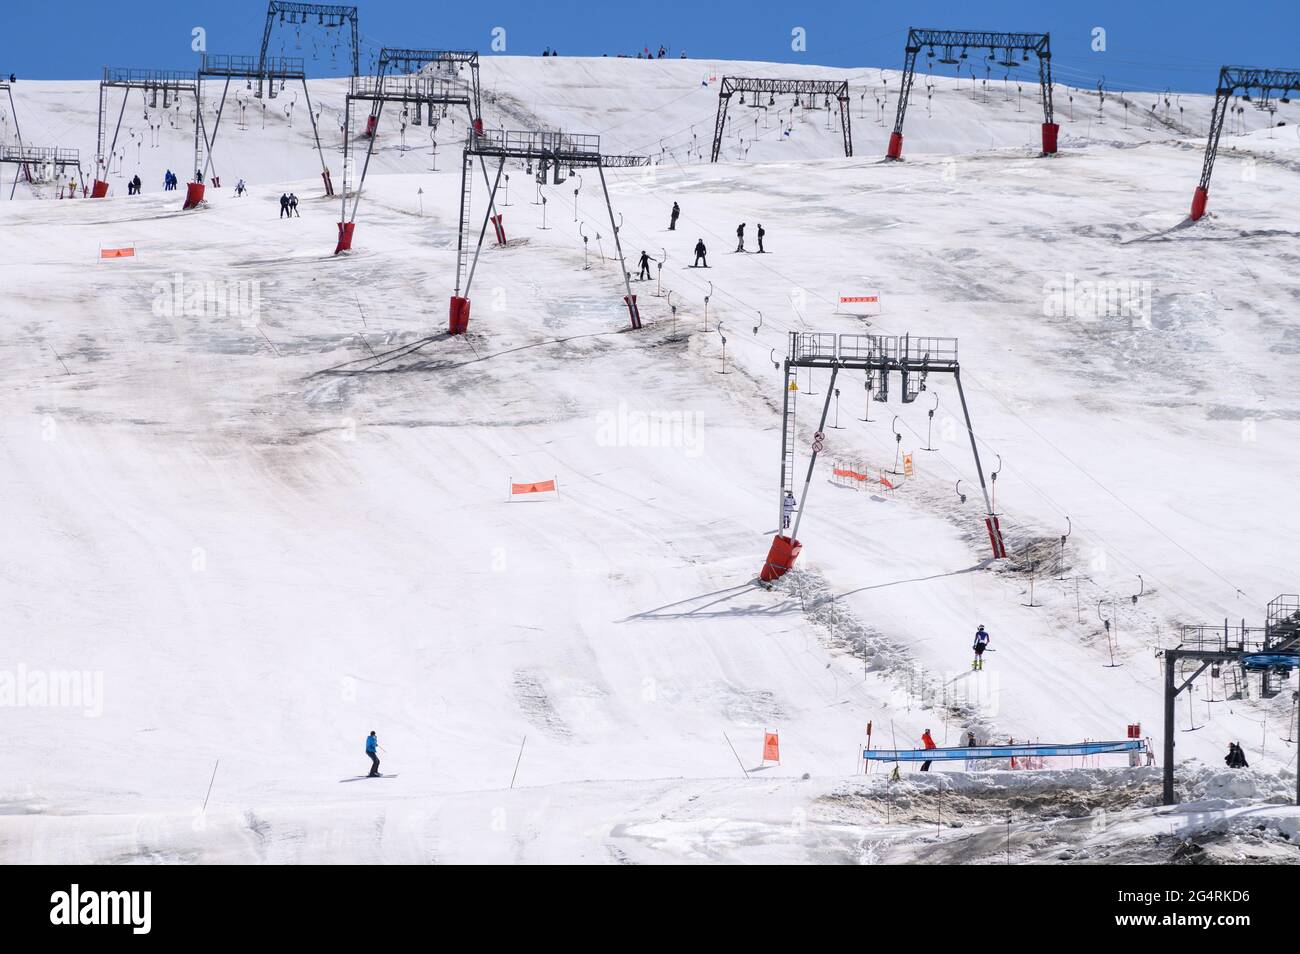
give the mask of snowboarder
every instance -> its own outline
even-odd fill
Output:
[[[372,761],[372,767],[368,777],[378,777],[380,774],[379,770],[380,764],[377,754],[378,745],[376,731],[372,730],[366,740],[365,750],[367,755]]]
[[[288,201],[291,212],[293,216],[301,217],[298,211],[298,199],[295,193],[290,193]]]
[[[640,270],[638,280],[650,280],[650,269],[649,264],[650,260],[647,252],[643,250],[640,256],[639,263]]]
[[[922,741],[924,748],[928,750],[938,748],[931,735],[930,729],[927,728],[922,735]],[[932,763],[930,760],[925,760],[922,765],[920,771],[924,772],[929,771]]]
[[[796,508],[797,503],[792,491],[786,490],[782,504],[783,508],[783,529],[789,529],[791,525],[791,517]]]
[[[736,232],[738,239],[738,246],[736,250],[738,252],[744,252],[744,231],[746,223],[741,223],[738,227]]]
[[[280,217],[282,218],[290,215],[289,208],[289,199],[288,194],[282,194],[280,201]]]
[[[982,624],[980,624],[975,635],[973,648],[975,656],[972,665],[972,670],[982,670],[983,666],[983,661],[982,657],[984,652],[987,648],[991,637]]]
[[[671,210],[669,230],[675,230],[677,221],[680,215],[680,209],[679,204],[675,201]]]
[[[760,222],[757,226],[758,253],[762,255],[765,251],[763,243],[765,231]]]
[[[707,268],[707,250],[702,238],[698,240],[694,250],[695,252],[695,264],[691,267],[700,267],[703,261],[703,267]]]
[[[1231,742],[1229,746],[1229,751],[1225,758],[1225,762],[1229,768],[1248,768],[1249,766],[1243,750],[1237,742]]]

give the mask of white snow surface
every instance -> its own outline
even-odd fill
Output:
[[[156,149],[132,93],[106,200],[54,201],[54,186],[4,183],[0,366],[0,675],[81,673],[103,694],[75,706],[1,697],[0,862],[959,862],[1296,861],[1295,732],[1290,683],[1274,699],[1205,673],[1177,707],[1180,806],[1160,809],[1158,771],[1111,757],[1027,771],[939,762],[932,773],[860,774],[860,746],[913,748],[928,727],[938,742],[1117,739],[1136,721],[1160,751],[1162,647],[1175,646],[1182,623],[1261,625],[1266,601],[1296,589],[1297,329],[1297,139],[1289,125],[1224,137],[1205,220],[1187,223],[1210,98],[1182,95],[1185,121],[1143,115],[1156,96],[1108,97],[1056,88],[1061,155],[1039,159],[1036,88],[937,79],[931,104],[918,78],[901,163],[882,162],[898,73],[745,63],[501,57],[483,61],[486,125],[598,133],[607,152],[653,155],[656,166],[606,172],[629,270],[642,249],[665,261],[659,282],[636,283],[645,328],[629,332],[610,226],[594,169],[539,190],[519,163],[502,202],[509,244],[485,246],[475,274],[469,336],[444,334],[455,271],[462,116],[442,120],[435,164],[427,125],[401,130],[386,110],[348,254],[332,256],[339,201],[324,198],[307,119],[249,105],[243,130],[227,112],[214,154],[223,185],[192,213],[160,180],[191,165],[190,102],[164,121]],[[986,470],[1000,469],[995,494],[1013,558],[991,563],[976,475],[952,381],[935,374],[917,403],[864,406],[861,372],[844,372],[800,529],[801,567],[770,592],[753,585],[776,523],[782,375],[774,367],[792,330],[958,336],[965,386]],[[735,103],[721,163],[706,160],[721,75],[848,78],[856,156],[847,159],[825,109],[795,111],[789,138],[774,115]],[[25,143],[95,150],[97,83],[19,81],[13,92]],[[1147,316],[1049,316],[1047,287],[1069,278],[1145,287]],[[258,290],[259,316],[168,313],[161,282]],[[834,486],[835,459],[891,470],[897,450],[914,453],[916,472],[889,495]],[[343,81],[311,81],[337,185]],[[820,372],[797,395],[798,482],[829,380]],[[390,780],[359,780],[369,730],[377,730]],[[740,221],[766,227],[768,255],[731,254]],[[560,494],[509,503],[508,482],[554,479]],[[879,293],[880,315],[837,314],[838,294]],[[984,674],[968,672],[976,623],[994,636]],[[1029,790],[1042,802],[1007,825],[1006,801]],[[1244,744],[1252,769],[1222,771],[1228,741]],[[780,764],[759,762],[764,730],[780,732]],[[302,218],[278,221],[278,196],[299,194]],[[709,243],[709,271],[686,269],[696,238]],[[477,171],[471,210],[476,238],[487,198]],[[423,347],[379,365],[370,357],[433,336]],[[135,258],[99,261],[99,248],[128,245]],[[955,800],[952,820],[932,813],[942,790]],[[125,179],[139,170],[146,194],[127,198]]]

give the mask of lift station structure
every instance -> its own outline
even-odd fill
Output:
[[[797,506],[797,516],[788,537],[778,531],[758,578],[769,583],[786,573],[793,565],[801,549],[798,533],[818,455],[823,448],[825,425],[835,387],[834,383],[840,370],[862,370],[868,374],[868,384],[875,400],[888,401],[890,374],[896,372],[901,376],[901,400],[911,404],[925,389],[929,374],[951,374],[956,384],[986,509],[985,522],[994,559],[1007,556],[998,518],[991,501],[961,381],[957,338],[790,332],[788,353],[784,362],[784,394],[777,527],[783,527],[786,494],[794,492],[796,455],[795,412],[797,390],[796,377],[799,368],[831,370],[831,377],[813,444],[805,481]]]
[[[344,181],[341,210],[335,254],[351,249],[360,197],[378,136],[379,123],[385,103],[401,104],[404,111],[414,110],[413,125],[419,125],[425,113],[430,127],[437,123],[437,114],[445,115],[448,107],[463,107],[468,114],[471,136],[482,131],[479,55],[476,51],[397,48],[384,47],[380,52],[376,75],[360,78],[346,96],[343,127]],[[349,212],[349,186],[352,182],[355,163],[351,154],[357,138],[366,140],[367,146],[360,174],[356,180]],[[369,103],[365,129],[353,136],[354,103]],[[500,225],[500,218],[493,208],[494,224]],[[483,164],[484,180],[489,180]],[[461,76],[468,69],[468,79]]]
[[[495,195],[507,160],[520,160],[537,167],[538,182],[544,182],[549,171],[555,184],[565,181],[562,169],[595,168],[598,172],[614,238],[617,258],[625,289],[624,301],[628,311],[632,330],[642,327],[636,297],[632,292],[619,235],[620,229],[613,210],[604,173],[605,160],[600,154],[599,136],[538,130],[530,131],[488,130],[480,133],[471,127],[463,153],[455,288],[450,301],[449,334],[460,334],[467,331],[470,312],[469,293],[489,221],[496,227],[498,244],[504,244],[505,238],[500,216],[493,213]],[[488,207],[472,256],[467,241],[470,224],[470,202],[472,190],[471,166],[476,159],[483,164],[489,159],[496,159],[496,173],[489,189]],[[643,164],[630,161],[639,157],[616,157],[617,165]]]
[[[1261,109],[1268,109],[1274,95],[1283,103],[1289,103],[1291,94],[1300,90],[1300,70],[1223,66],[1220,72],[1201,175],[1193,197],[1190,216],[1192,221],[1197,221],[1205,214],[1208,198],[1208,191],[1221,136],[1231,99],[1237,96]]]
[[[808,97],[810,101],[819,96],[826,97],[827,106],[832,95],[837,100],[845,157],[851,157],[853,153],[848,85],[846,81],[834,81],[724,76],[721,83],[711,153],[711,162],[718,162],[731,95],[738,94],[743,106],[745,94],[751,95],[751,103],[759,105],[759,95],[767,95],[770,105],[775,105],[775,95],[793,95],[797,98]]]
[[[257,99],[272,99],[282,92],[288,82],[301,82],[322,168],[322,177],[327,197],[334,194],[330,172],[324,158],[315,112],[312,108],[303,57],[269,56],[270,44],[278,26],[315,23],[322,28],[342,30],[346,24],[350,29],[350,60],[349,91],[354,87],[359,71],[358,14],[355,6],[269,0],[261,47],[258,55],[204,54],[196,78],[195,142],[194,177],[187,185],[184,209],[194,208],[203,200],[207,180],[219,184],[212,161],[212,153],[231,80],[244,80]],[[211,134],[205,128],[202,105],[202,83],[205,78],[224,81],[223,91]]]
[[[1277,694],[1279,682],[1289,681],[1293,669],[1300,668],[1300,595],[1282,594],[1267,605],[1265,627],[1248,627],[1244,621],[1239,625],[1189,625],[1183,627],[1178,647],[1164,650],[1164,694],[1163,805],[1175,804],[1174,774],[1176,721],[1175,708],[1177,697],[1208,669],[1217,677],[1223,665],[1239,667],[1243,677],[1259,675],[1261,695],[1267,698]],[[1196,668],[1184,679],[1183,662],[1192,662]],[[1300,775],[1298,771],[1296,779],[1296,804],[1300,806]]]
[[[937,47],[942,52],[937,62],[953,65],[968,60],[970,50],[988,51],[986,58],[1010,69],[1021,66],[1033,54],[1037,56],[1040,92],[1043,106],[1042,141],[1042,156],[1052,155],[1057,152],[1059,125],[1054,122],[1052,95],[1050,33],[1039,33],[945,30],[910,28],[905,50],[905,58],[895,122],[888,144],[886,158],[897,161],[902,158],[904,120],[915,75],[917,56],[926,48],[932,55]]]
[[[94,177],[91,189],[91,198],[107,197],[109,186],[107,181],[109,165],[115,151],[131,90],[139,89],[148,108],[159,108],[159,99],[164,110],[179,102],[183,93],[197,96],[197,79],[194,73],[184,71],[145,69],[115,68],[105,66],[99,85],[97,136]],[[112,89],[123,89],[122,100],[110,143],[106,149],[108,101]]]

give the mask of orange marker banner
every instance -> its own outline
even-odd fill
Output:
[[[779,762],[779,742],[778,733],[765,731],[764,735],[763,758],[763,762],[770,761]]]
[[[894,489],[895,485],[882,473],[880,476],[880,483],[886,488],[890,490]]]
[[[101,248],[100,253],[102,259],[122,258],[135,256],[135,251],[134,247],[125,247],[121,248]]]
[[[550,492],[555,492],[557,488],[555,479],[529,483],[511,483],[511,494],[515,495]]]
[[[869,479],[868,475],[864,474],[848,469],[835,468],[833,471],[834,476],[838,477],[849,478],[860,481]]]
[[[911,453],[903,454],[903,463],[904,475],[909,477],[913,476],[914,465],[913,464],[913,457]]]

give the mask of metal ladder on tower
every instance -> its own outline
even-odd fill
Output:
[[[460,201],[460,224],[457,254],[455,292],[457,296],[461,295],[464,281],[467,276],[472,189],[473,182],[472,173],[473,158],[467,150],[462,156],[462,185]]]
[[[787,362],[785,366],[785,386],[783,407],[781,484],[779,510],[781,518],[777,527],[784,526],[784,502],[787,492],[794,492],[796,402],[798,393],[797,386],[797,367]]]

